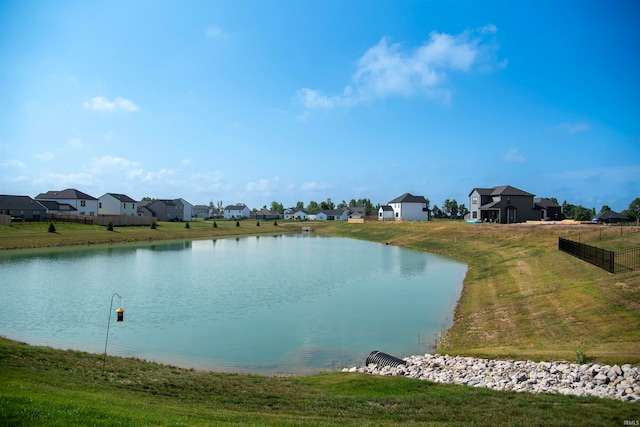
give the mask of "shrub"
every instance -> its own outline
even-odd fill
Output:
[[[256,222],[256,226],[260,227],[258,226],[260,226],[260,222],[258,221]]]
[[[185,228],[188,229],[190,228],[190,226],[189,222],[186,222],[185,224]]]
[[[155,230],[156,228],[157,227],[155,222],[152,222],[150,227]]]
[[[213,228],[217,228],[217,224],[215,220],[213,223]]]
[[[53,233],[57,232],[56,231],[56,228],[53,222],[51,222],[49,223],[48,232]]]
[[[236,221],[236,227],[239,227],[240,225],[239,221]]]
[[[110,220],[109,224],[108,222],[107,231],[114,231],[113,227],[113,223]]]
[[[278,226],[277,220],[276,222],[275,220],[273,225],[275,226]]]

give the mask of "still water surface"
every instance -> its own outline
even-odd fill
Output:
[[[0,253],[0,278],[3,306],[0,312],[0,335],[32,344],[102,353],[104,349],[111,297],[117,291],[123,298],[115,296],[108,342],[108,354],[135,357],[187,367],[222,371],[268,373],[304,373],[331,370],[363,363],[369,352],[379,350],[401,357],[430,351],[434,338],[442,329],[450,326],[453,310],[462,288],[466,265],[438,256],[387,245],[349,239],[300,234],[205,240],[138,246],[52,250],[36,253]],[[124,307],[125,322],[115,322],[115,308]]]

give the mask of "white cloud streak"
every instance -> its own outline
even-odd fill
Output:
[[[211,25],[206,28],[205,33],[206,37],[212,39],[217,39],[226,40],[230,38],[229,34],[220,27],[217,25]]]
[[[351,85],[347,85],[341,95],[327,95],[316,89],[304,88],[298,90],[293,99],[307,110],[318,110],[352,106],[362,103],[394,96],[409,97],[420,95],[440,99],[444,102],[449,102],[451,98],[450,90],[445,86],[450,72],[460,72],[467,73],[475,68],[485,71],[506,67],[506,60],[498,63],[495,58],[498,45],[494,37],[497,30],[495,26],[489,25],[479,29],[466,31],[457,35],[434,32],[430,34],[429,39],[416,49],[410,50],[400,43],[393,43],[385,36],[375,45],[368,49],[357,62],[357,69],[353,76]]]
[[[526,161],[527,160],[525,156],[521,155],[516,148],[510,148],[507,153],[502,157],[503,161],[511,163],[521,163]]]
[[[588,123],[582,122],[580,123],[564,123],[557,125],[554,129],[561,132],[571,134],[580,133],[588,130],[592,127]]]
[[[132,101],[121,97],[117,97],[112,101],[100,96],[92,98],[90,101],[84,103],[85,110],[86,109],[103,112],[134,112],[139,110],[139,107]]]

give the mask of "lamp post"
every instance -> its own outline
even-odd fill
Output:
[[[113,298],[117,295],[120,301],[122,297],[117,293],[112,294],[110,307],[109,312],[109,317],[105,342],[105,347],[103,361],[102,374],[104,377],[104,373],[106,362],[107,349],[110,324],[111,315],[113,303]],[[121,307],[116,310],[117,314],[117,321],[121,323],[124,319],[124,311]]]

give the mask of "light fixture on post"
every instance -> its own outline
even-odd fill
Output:
[[[112,294],[110,307],[109,312],[109,317],[105,342],[105,347],[103,361],[102,374],[104,377],[104,373],[106,362],[107,349],[108,341],[111,315],[113,303],[113,298],[117,295],[120,301],[122,297],[117,293]],[[116,310],[117,314],[117,321],[121,323],[124,319],[124,309],[121,307]]]

